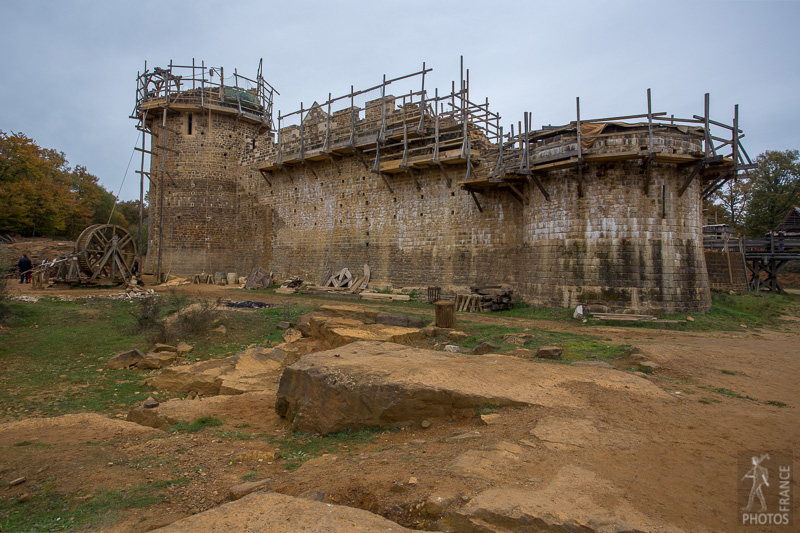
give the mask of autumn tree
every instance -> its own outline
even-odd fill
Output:
[[[63,153],[41,147],[22,133],[6,133],[0,130],[0,204],[3,208],[0,212],[0,231],[32,236],[40,235],[76,237],[85,227],[95,223],[108,223],[116,198],[99,184],[98,178],[87,171],[86,167],[80,165],[70,168]],[[126,227],[130,224],[123,214],[115,212],[110,221]]]
[[[800,205],[800,152],[796,150],[767,151],[757,157],[756,162],[758,166],[752,173],[750,197],[748,205],[745,225],[748,235],[752,237],[763,236],[766,231],[774,230],[779,223],[783,220],[792,207]]]
[[[70,206],[70,196],[69,185],[65,174],[68,168],[64,154],[53,150],[41,148],[31,139],[22,134],[10,134],[0,131],[0,203],[4,208],[0,213],[0,230],[28,235],[58,235],[64,233]]]

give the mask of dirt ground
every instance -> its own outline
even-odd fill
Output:
[[[3,489],[5,498],[22,494],[48,479],[54,490],[88,497],[99,488],[117,489],[181,477],[189,478],[188,483],[170,486],[168,502],[147,508],[126,511],[121,521],[107,526],[106,531],[145,531],[228,501],[228,489],[245,479],[268,479],[265,489],[292,495],[311,494],[329,501],[370,510],[412,528],[435,529],[434,521],[425,512],[425,503],[432,494],[452,494],[465,501],[492,486],[544,487],[565,465],[579,466],[595,473],[618,489],[607,498],[621,498],[653,520],[689,531],[738,531],[740,476],[737,466],[741,454],[779,450],[800,451],[800,398],[796,389],[800,372],[800,319],[786,316],[780,329],[704,333],[598,326],[583,329],[571,323],[459,314],[461,320],[592,334],[617,344],[635,345],[660,368],[645,377],[669,393],[671,401],[643,402],[590,384],[573,384],[571,391],[589,402],[589,409],[508,408],[497,410],[497,422],[487,425],[473,412],[433,421],[429,429],[409,428],[383,433],[368,445],[340,446],[292,471],[273,456],[280,451],[274,440],[286,436],[286,424],[274,411],[274,390],[259,397],[231,397],[214,414],[226,422],[219,430],[264,435],[250,440],[220,437],[209,431],[170,434],[99,417],[12,422],[0,426],[0,468],[6,478],[27,476],[27,483]],[[186,285],[178,289],[195,297],[230,297],[232,292],[216,286]],[[58,291],[68,296],[98,295],[98,289]],[[280,302],[287,298],[254,293],[249,299]],[[531,431],[548,424],[557,428],[546,437]],[[627,370],[636,364],[634,360],[620,360],[614,366]],[[11,284],[16,293],[31,294],[30,286]],[[496,451],[509,443],[518,451],[508,455]],[[14,446],[23,440],[41,444],[33,446]],[[465,472],[464,457],[473,458]],[[733,391],[737,396],[712,391]],[[792,487],[797,492],[796,475]]]

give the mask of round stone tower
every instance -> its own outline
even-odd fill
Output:
[[[241,164],[258,151],[272,148],[271,121],[272,89],[259,74],[254,81],[235,73],[226,79],[223,69],[203,66],[183,67],[171,65],[168,69],[146,70],[138,79],[137,103],[133,118],[139,119],[139,128],[150,137],[149,151],[143,140],[143,153],[150,153],[150,169],[142,174],[149,179],[148,255],[144,267],[145,273],[186,275],[237,272],[244,276],[250,267],[264,263],[269,250],[262,236],[268,234],[268,218],[248,184],[252,182],[250,176],[242,176]]]
[[[703,130],[664,125],[654,126],[650,135],[647,124],[600,124],[599,133],[578,140],[574,124],[559,131],[541,132],[532,151],[531,165],[550,200],[533,201],[525,212],[523,224],[523,259],[519,280],[523,292],[530,301],[541,304],[569,307],[586,304],[651,313],[709,310],[711,301],[703,250],[701,184],[706,179],[699,175],[693,180],[692,170],[702,154]],[[581,162],[575,161],[576,145],[582,141]],[[650,153],[647,146],[652,136],[654,150]]]

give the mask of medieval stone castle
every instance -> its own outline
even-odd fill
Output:
[[[373,280],[397,287],[509,285],[527,302],[551,306],[602,304],[612,309],[654,313],[709,309],[711,300],[702,242],[702,197],[739,172],[739,128],[711,121],[707,114],[683,120],[652,112],[593,120],[577,118],[565,126],[532,130],[528,115],[506,132],[487,101],[476,104],[469,95],[469,72],[444,95],[425,89],[426,69],[339,97],[273,117],[273,88],[258,74],[254,80],[203,65],[177,66],[140,73],[134,116],[151,141],[141,149],[150,155],[150,167],[141,171],[149,180],[149,249],[145,269],[188,276],[203,272],[249,272],[253,266],[320,284],[328,272],[369,265]],[[726,143],[710,132],[714,124],[734,133]],[[714,139],[731,152],[723,156]]]

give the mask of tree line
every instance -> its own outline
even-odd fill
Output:
[[[774,231],[794,206],[800,206],[800,153],[797,149],[785,151],[767,151],[759,155],[755,161],[758,167],[751,171],[749,177],[730,180],[707,200],[705,207],[707,216],[712,222],[729,224],[740,234],[754,238],[763,237],[767,231]]]
[[[116,196],[101,186],[97,177],[87,171],[86,167],[81,165],[70,166],[64,153],[56,150],[41,147],[32,139],[21,133],[7,133],[0,129],[0,224],[0,233],[11,233],[26,237],[37,236],[75,238],[89,225],[111,223],[135,230],[138,224],[139,200],[116,202]]]

